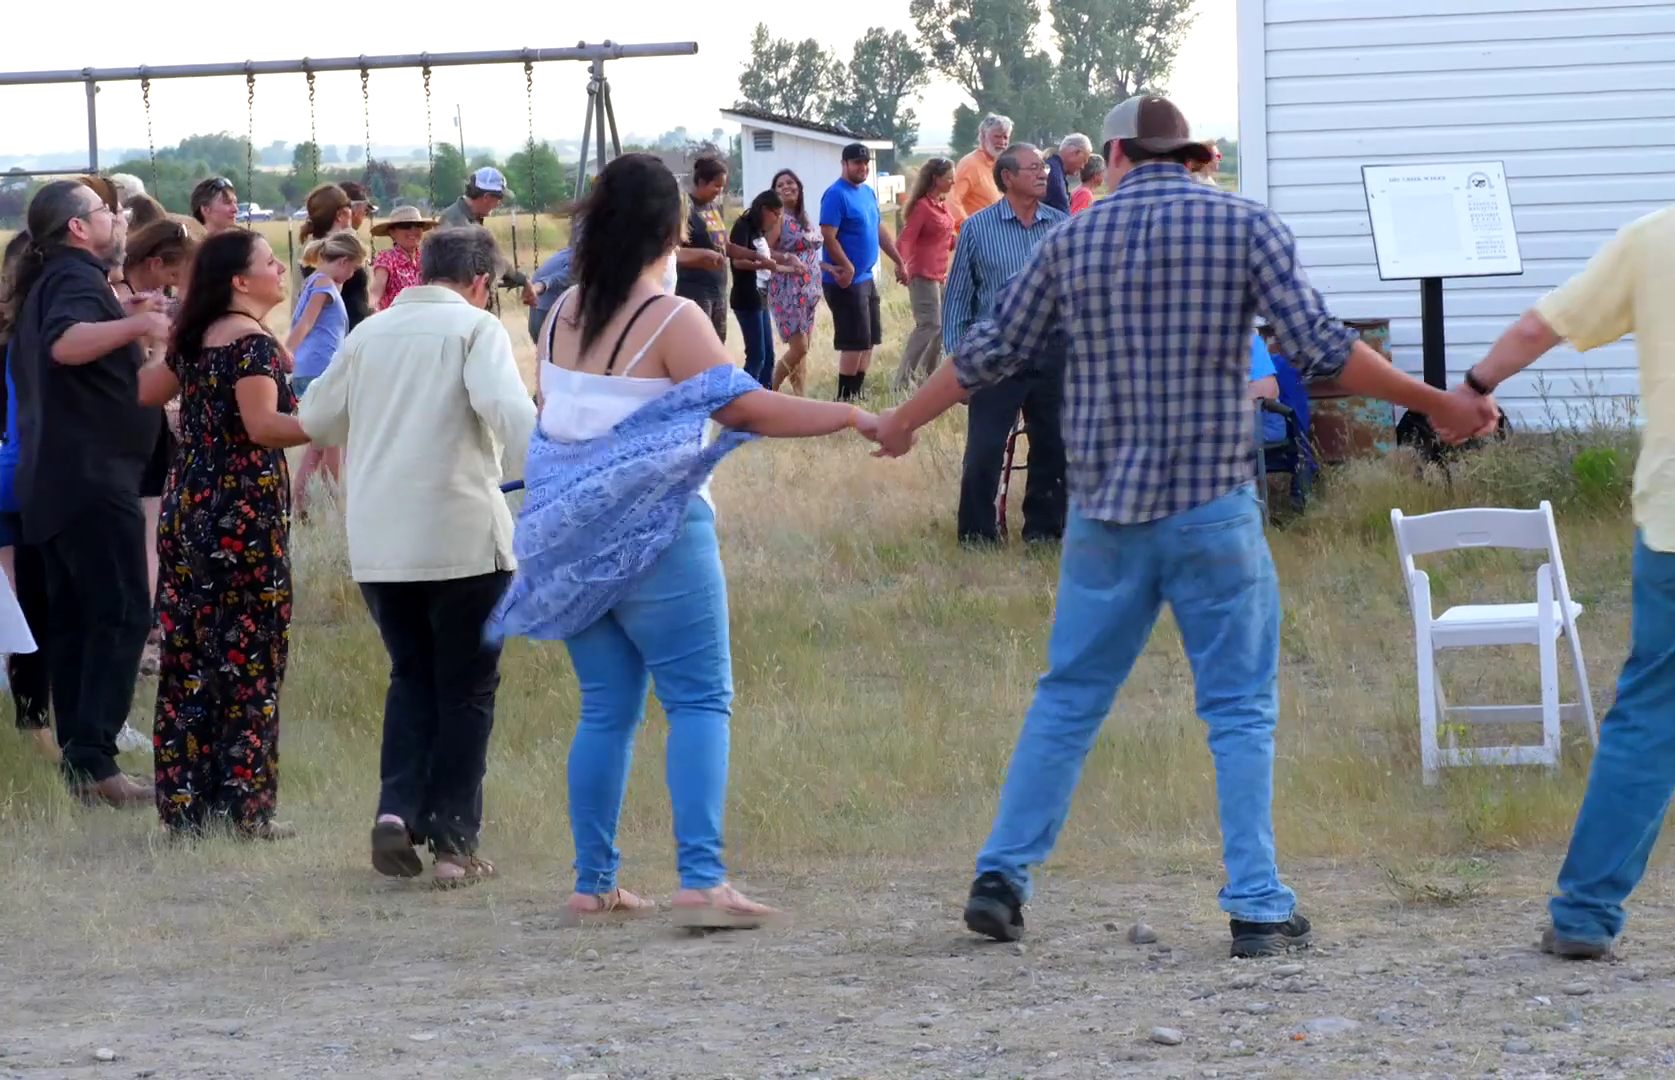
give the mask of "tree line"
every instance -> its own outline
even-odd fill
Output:
[[[514,194],[511,205],[522,211],[549,211],[573,199],[573,167],[560,162],[550,142],[533,142],[501,161],[482,151],[467,158],[454,143],[436,142],[429,156],[419,150],[419,160],[397,161],[376,158],[345,166],[337,153],[324,153],[311,142],[295,144],[287,171],[250,166],[273,163],[274,146],[253,152],[246,137],[223,133],[192,135],[175,146],[159,148],[153,157],[131,157],[110,167],[108,171],[132,173],[144,183],[148,192],[174,213],[188,213],[191,190],[204,179],[220,175],[234,182],[240,201],[253,202],[267,209],[286,210],[302,206],[308,192],[320,183],[362,182],[374,202],[386,210],[400,203],[443,208],[459,198],[471,173],[482,166],[495,166],[505,174]],[[23,219],[29,200],[46,179],[30,178],[16,170],[0,174],[0,221],[15,223]]]
[[[909,0],[915,35],[869,27],[844,61],[816,38],[796,42],[773,37],[765,23],[754,28],[750,55],[739,77],[740,104],[797,120],[838,124],[854,131],[892,139],[899,157],[909,156],[918,142],[919,118],[908,102],[924,90],[934,73],[948,79],[968,96],[952,115],[952,150],[959,155],[973,149],[982,116],[999,112],[1015,121],[1015,138],[1043,144],[1076,130],[1096,136],[1105,110],[1142,90],[1159,90],[1170,75],[1184,37],[1194,20],[1193,0],[1044,0]]]

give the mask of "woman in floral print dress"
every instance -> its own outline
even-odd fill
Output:
[[[290,826],[272,821],[277,792],[278,696],[286,665],[292,600],[288,550],[289,481],[283,449],[308,441],[296,419],[283,351],[260,320],[284,298],[284,270],[265,240],[245,229],[231,229],[202,243],[167,358],[141,369],[141,399],[154,406],[180,396],[180,433],[160,517],[158,609],[162,638],[154,733],[156,799],[161,820],[171,833],[192,835],[219,821],[246,837],[274,839],[291,834]]]
[[[787,349],[776,365],[771,386],[776,392],[788,381],[794,394],[803,395],[805,386],[804,368],[815,314],[822,297],[820,258],[823,242],[821,232],[807,214],[802,183],[795,173],[786,168],[775,175],[771,187],[781,198],[784,208],[777,239],[770,240],[776,250],[792,254],[801,268],[799,273],[775,273],[769,280],[769,300],[772,316]]]

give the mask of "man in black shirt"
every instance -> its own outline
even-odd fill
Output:
[[[109,268],[122,262],[125,224],[92,190],[71,180],[46,184],[30,203],[27,221],[32,244],[7,302],[15,324],[10,360],[18,399],[19,464],[14,483],[26,542],[41,547],[47,573],[52,696],[66,777],[81,797],[119,805],[150,804],[152,786],[123,775],[116,764],[116,738],[131,708],[137,669],[151,622],[146,553],[148,540],[138,488],[157,435],[154,411],[139,405],[137,374],[143,359],[141,342],[166,338],[170,324],[152,297],[123,305],[107,283]]]

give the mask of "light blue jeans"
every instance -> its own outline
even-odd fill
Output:
[[[1296,896],[1278,878],[1271,816],[1280,614],[1277,581],[1253,488],[1246,486],[1186,512],[1140,525],[1115,525],[1086,518],[1073,506],[1065,536],[1047,673],[1041,678],[1012,757],[994,827],[977,861],[977,873],[998,872],[1027,899],[1030,891],[1029,869],[1047,859],[1063,826],[1082,767],[1121,686],[1147,643],[1163,603],[1171,605],[1194,677],[1197,711],[1208,726],[1208,744],[1214,758],[1227,884],[1220,892],[1221,907],[1234,918],[1254,922],[1283,922],[1292,915]]]
[[[680,887],[700,890],[726,881],[722,855],[731,705],[733,695],[726,590],[711,507],[696,497],[689,504],[684,531],[650,572],[611,612],[566,643],[581,689],[580,717],[568,758],[569,811],[576,854],[576,892],[597,896],[616,888],[620,855],[615,842],[636,732],[644,718],[648,689],[653,680],[667,718],[666,779],[670,794]]]
[[[1632,579],[1631,650],[1618,680],[1615,703],[1602,720],[1588,785],[1549,911],[1558,937],[1572,941],[1609,945],[1621,932],[1625,921],[1624,902],[1642,878],[1675,790],[1675,555],[1649,550],[1637,533],[1633,552]]]

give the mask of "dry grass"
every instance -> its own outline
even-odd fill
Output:
[[[862,886],[877,867],[905,860],[941,867],[965,866],[986,833],[1010,747],[1046,654],[1057,559],[1015,548],[983,555],[960,551],[951,538],[963,421],[955,414],[933,428],[909,460],[879,463],[854,438],[753,445],[730,458],[715,483],[730,588],[736,684],[729,832],[731,866],[758,879],[837,873]],[[1385,865],[1400,890],[1438,903],[1467,898],[1457,886],[1425,886],[1426,859],[1556,844],[1567,834],[1588,760],[1573,731],[1564,771],[1456,770],[1431,790],[1419,785],[1410,615],[1398,581],[1387,512],[1487,502],[1534,475],[1555,486],[1571,582],[1589,611],[1581,622],[1597,700],[1605,704],[1627,640],[1629,523],[1618,484],[1569,482],[1568,443],[1533,439],[1487,452],[1457,469],[1451,487],[1400,459],[1366,463],[1333,475],[1314,511],[1270,533],[1286,606],[1276,814],[1281,858]],[[7,852],[0,904],[14,933],[98,942],[99,959],[134,963],[136,944],[104,932],[143,908],[157,948],[181,936],[233,946],[273,937],[312,939],[384,918],[362,851],[375,797],[386,658],[348,575],[339,523],[326,512],[296,534],[297,608],[283,719],[282,814],[300,824],[302,840],[254,850],[222,842],[175,850],[156,841],[148,816],[75,808],[50,769],[0,731],[0,850]],[[1219,845],[1210,762],[1177,632],[1164,618],[1090,758],[1054,869],[1074,876],[1213,869]],[[570,843],[564,808],[564,759],[577,708],[577,690],[562,647],[517,642],[508,648],[490,764],[484,848],[507,872],[504,896],[568,889]],[[622,826],[626,884],[659,891],[673,880],[660,715],[654,707],[641,739]],[[1535,700],[1534,657],[1517,654],[1453,666],[1454,700]],[[1531,589],[1528,564],[1476,555],[1432,574],[1442,598],[1512,596]],[[887,341],[902,342],[908,319],[905,291],[886,289]],[[830,395],[835,358],[822,344],[812,359],[811,388]],[[150,725],[152,686],[141,685],[134,722]],[[505,320],[523,343],[523,309],[510,305]]]

